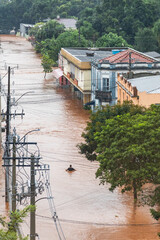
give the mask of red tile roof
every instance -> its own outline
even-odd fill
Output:
[[[122,51],[118,53],[108,57],[100,60],[100,61],[98,62],[103,63],[103,61],[108,61],[108,62],[113,64],[120,63],[129,63],[130,60],[129,59],[131,56],[131,63],[139,62],[148,63],[152,63],[157,61],[152,58],[143,54],[143,53],[138,52],[131,49],[127,49],[127,50]]]

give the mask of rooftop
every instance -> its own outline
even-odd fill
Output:
[[[142,92],[145,91],[148,93],[160,93],[160,75],[156,75],[154,76],[141,77],[139,78],[129,79],[128,82],[129,82],[138,89],[138,91]]]
[[[145,54],[151,57],[156,58],[160,58],[160,54],[158,52],[152,51],[150,52],[146,52]]]
[[[102,59],[110,56],[113,55],[112,50],[116,48],[64,48],[65,52],[66,51],[70,54],[76,58],[80,61],[83,62],[87,62],[98,61]]]
[[[66,29],[72,28],[70,29],[76,29],[76,25],[77,21],[76,19],[62,18],[56,18],[55,20],[59,23],[64,25]]]
[[[103,59],[102,59],[99,61],[100,63],[107,62],[111,64],[122,63],[135,63],[139,62],[144,63],[150,63],[157,62],[157,60],[152,57],[151,57],[140,52],[136,51],[133,49],[126,49],[128,50],[123,50],[118,53],[108,57],[106,57]]]
[[[22,23],[19,25],[23,25],[25,27],[34,27],[36,25],[32,24],[26,24]]]

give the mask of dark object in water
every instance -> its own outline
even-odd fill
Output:
[[[66,169],[66,171],[73,172],[71,171],[76,171],[72,166],[71,164],[69,167],[69,168]]]

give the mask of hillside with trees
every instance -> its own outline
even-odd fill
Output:
[[[6,33],[13,29],[13,27],[18,31],[20,23],[25,23],[34,24],[42,21],[47,18],[55,19],[58,14],[62,18],[74,18],[78,19],[77,27],[85,39],[91,42],[95,45],[97,40],[102,37],[102,36],[111,32],[120,36],[129,44],[135,47],[139,50],[143,49],[142,45],[146,44],[147,48],[143,51],[157,50],[156,51],[160,50],[160,2],[155,0],[91,0],[87,1],[83,0],[72,0],[68,1],[64,0],[13,0],[0,0],[0,27],[1,33]]]
[[[30,35],[34,38],[35,47],[36,51],[42,55],[42,60],[45,65],[52,62],[54,66],[58,58],[58,54],[62,46],[63,47],[125,47],[129,46],[143,52],[152,51],[160,52],[160,2],[155,0],[91,0],[87,1],[83,0],[32,0],[0,0],[0,33],[9,33],[10,30],[15,29],[17,33],[21,23],[35,24],[35,27],[30,31]],[[77,30],[65,30],[64,26],[55,21],[58,14],[62,18],[73,18],[77,19]],[[45,19],[51,19],[46,24]]]

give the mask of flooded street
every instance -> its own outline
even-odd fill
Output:
[[[23,119],[17,116],[16,120],[12,119],[12,128],[16,127],[17,133],[22,136],[31,130],[40,129],[40,131],[30,134],[30,140],[38,143],[43,163],[50,164],[50,180],[58,217],[59,217],[64,234],[67,240],[154,240],[158,239],[157,234],[160,230],[160,225],[150,217],[149,207],[134,207],[132,195],[129,193],[122,195],[118,189],[112,193],[108,190],[108,185],[103,186],[99,185],[99,180],[95,178],[95,174],[98,164],[90,162],[78,153],[76,145],[82,141],[81,134],[89,118],[88,112],[83,110],[81,102],[73,96],[69,89],[64,89],[57,86],[57,82],[52,73],[47,74],[47,79],[44,80],[44,75],[41,63],[40,57],[36,55],[33,48],[29,42],[23,38],[11,36],[6,36],[0,35],[2,51],[0,53],[1,78],[7,72],[4,68],[5,64],[12,67],[19,66],[11,77],[11,91],[16,100],[25,93],[27,93],[17,101],[19,102],[18,110],[24,109],[25,115]],[[36,230],[40,240],[59,240],[52,217],[47,200],[44,199],[37,202],[36,217]],[[0,205],[0,214],[5,214],[7,210],[2,195],[4,195],[4,185],[3,170],[0,165]],[[23,225],[23,231],[25,235],[29,234],[29,222],[27,219]],[[73,173],[69,173],[65,171],[71,165],[77,170]],[[7,76],[2,79],[2,83],[7,91]],[[6,108],[4,99],[2,96],[2,110]],[[41,198],[39,194],[36,199]],[[2,135],[4,140],[5,134]]]

